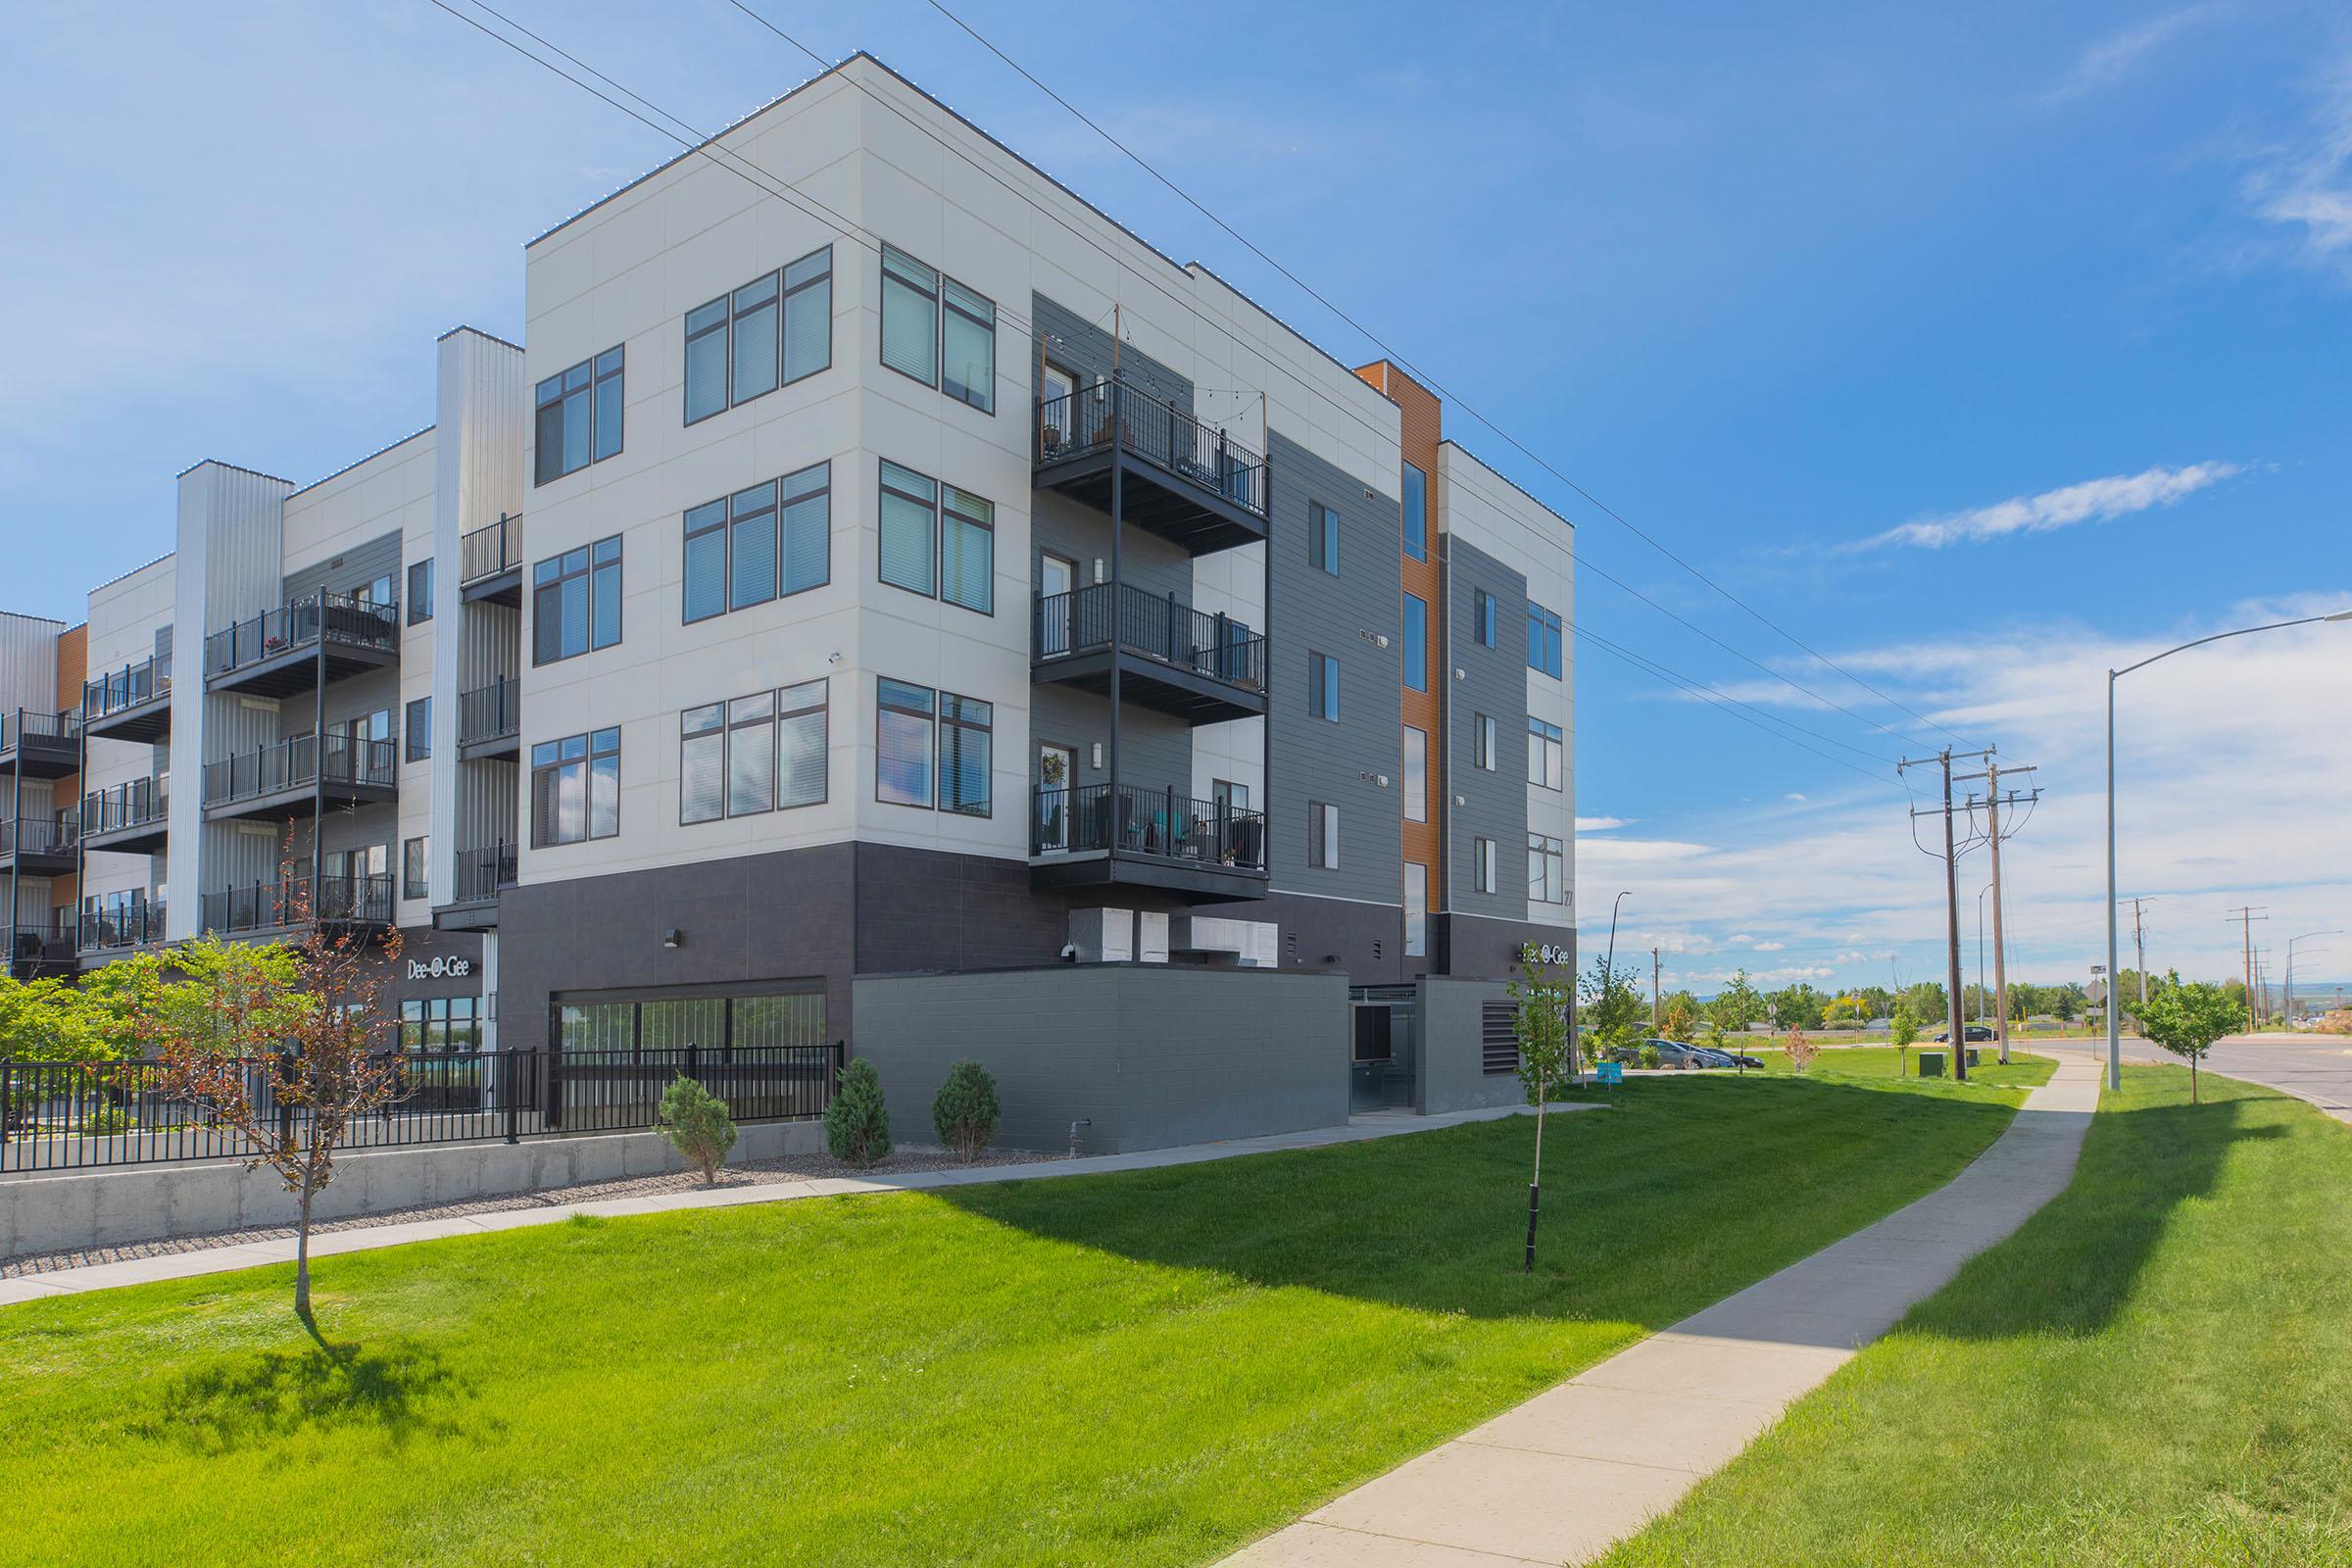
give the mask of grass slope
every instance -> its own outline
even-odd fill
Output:
[[[1614,1106],[1554,1121],[1542,1266],[1531,1280],[1517,1270],[1532,1123],[1522,1117],[1340,1148],[1147,1172],[584,1222],[327,1258],[318,1266],[321,1348],[289,1316],[285,1268],[38,1302],[0,1311],[0,1561],[62,1564],[1200,1563],[1945,1181],[2002,1130],[2021,1092],[1982,1081],[1967,1091],[1823,1075],[1807,1083],[1762,1075],[1629,1084]]]
[[[2133,1066],[2092,1125],[2074,1185],[2009,1241],[1985,1253],[1672,1513],[1605,1560],[1613,1568],[1657,1564],[2041,1565],[2336,1564],[2352,1562],[2352,1135],[2306,1105],[2250,1086],[2205,1075],[2203,1106],[2190,1107],[2185,1069]]]

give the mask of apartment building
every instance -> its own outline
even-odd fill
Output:
[[[1177,264],[868,56],[856,56],[527,244],[525,347],[463,328],[442,339],[432,425],[308,488],[215,462],[180,474],[174,554],[91,592],[79,704],[57,700],[71,790],[19,760],[35,818],[79,799],[72,863],[32,896],[40,920],[71,907],[81,960],[210,931],[269,937],[318,919],[404,931],[397,996],[420,1042],[495,1047],[843,1042],[891,1068],[977,1005],[1027,1018],[1039,1076],[1080,1077],[1090,1030],[1149,1034],[1156,1019],[1068,1015],[1068,988],[1110,965],[1216,986],[1242,1023],[1196,1052],[1194,1075],[1233,1083],[1270,1051],[1299,1057],[1262,1114],[1192,1124],[1250,1131],[1328,1110],[1325,1086],[1428,1108],[1515,1096],[1494,1043],[1499,981],[1523,943],[1573,953],[1572,529],[1445,434],[1442,401],[1396,366],[1340,363],[1197,264]],[[15,653],[66,628],[9,622],[10,697],[77,687]],[[1183,1010],[1190,993],[1158,990],[1127,1006]],[[1474,1064],[1441,1086],[1439,1049]]]

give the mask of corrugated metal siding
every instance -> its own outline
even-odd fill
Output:
[[[1517,919],[1526,919],[1527,745],[1525,624],[1527,594],[1523,575],[1457,537],[1446,538],[1450,615],[1457,631],[1452,650],[1453,663],[1466,677],[1456,681],[1449,670],[1448,765],[1442,770],[1461,804],[1449,810],[1445,909]],[[1496,600],[1497,647],[1489,650],[1475,640],[1473,595],[1482,588]],[[1497,887],[1494,893],[1476,892],[1472,840],[1492,837],[1496,847]],[[1491,772],[1477,767],[1474,727],[1479,713],[1494,717],[1496,733],[1496,765]]]
[[[520,843],[521,830],[518,813],[520,766],[516,763],[489,760],[457,763],[456,779],[457,851],[490,847],[500,842]]]
[[[60,710],[55,697],[58,686],[57,639],[65,629],[62,621],[0,612],[0,710],[12,715],[20,709],[51,712]]]

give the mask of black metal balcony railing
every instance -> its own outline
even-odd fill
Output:
[[[511,676],[501,678],[492,684],[461,693],[458,737],[461,746],[516,736],[519,731],[519,680]]]
[[[0,711],[0,752],[18,751],[27,740],[69,743],[78,737],[81,718],[80,710],[68,710],[61,712],[20,709],[11,711]]]
[[[26,818],[12,822],[0,818],[0,858],[12,858],[20,855],[41,857],[71,855],[77,840],[77,813],[68,813],[64,819]]]
[[[204,765],[203,802],[208,808],[319,783],[320,752],[318,736],[302,735]],[[394,787],[397,778],[398,759],[396,743],[329,733],[324,746],[324,782],[333,785]]]
[[[1105,382],[1037,403],[1035,431],[1037,462],[1043,466],[1110,446],[1116,429],[1123,450],[1161,470],[1220,496],[1262,518],[1267,514],[1267,469],[1263,456],[1232,440],[1226,433],[1125,382]]]
[[[1123,785],[1097,784],[1069,788],[1033,790],[1032,855],[1108,851],[1257,872],[1265,869],[1265,825],[1263,813],[1192,799],[1171,787],[1155,790]]]
[[[503,514],[498,521],[467,533],[461,540],[461,586],[521,565],[521,516]]]
[[[160,899],[130,901],[93,899],[84,901],[79,919],[78,946],[82,952],[112,951],[160,943],[165,941],[167,902]]]
[[[324,641],[383,651],[398,648],[399,620],[397,605],[365,600],[352,595],[321,592],[274,609],[207,637],[204,667],[208,677],[223,674]]]
[[[98,836],[119,831],[149,826],[164,819],[168,812],[169,773],[135,779],[88,793],[82,801],[80,818],[86,836]]]
[[[1200,612],[1168,596],[1152,594],[1133,585],[1103,583],[1036,599],[1032,645],[1039,660],[1104,651],[1113,647],[1158,660],[1202,676],[1259,692],[1265,689],[1267,659],[1266,639],[1225,615]]]
[[[205,930],[225,934],[289,929],[317,922],[335,924],[390,925],[393,918],[395,880],[391,874],[327,875],[318,879],[315,901],[312,877],[283,878],[203,894],[201,911]]]
[[[151,657],[85,683],[83,710],[94,720],[169,696],[172,686],[170,663]]]
[[[501,843],[492,846],[461,852],[457,859],[455,879],[455,903],[485,903],[496,899],[501,889],[514,885],[517,879],[518,846],[512,843]]]

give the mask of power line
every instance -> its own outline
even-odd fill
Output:
[[[1139,154],[1119,140],[938,0],[926,0],[939,13],[1201,215],[1347,324],[1442,398],[1453,404],[1598,510],[1702,583],[1827,667],[1913,718],[1958,740],[1963,738],[1940,722],[1922,714],[1831,661],[1613,509],[1468,403],[1446,388],[1342,308],[1284,266]],[[750,14],[742,0],[729,1]]]

